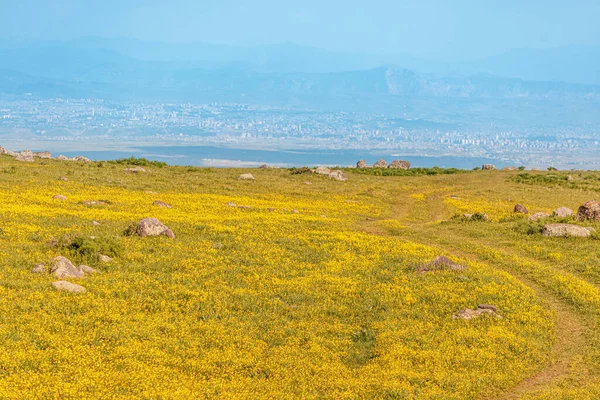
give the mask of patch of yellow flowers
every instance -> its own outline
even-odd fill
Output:
[[[33,176],[29,181],[0,192],[0,399],[184,399],[207,398],[240,399],[360,399],[469,399],[507,389],[545,364],[553,335],[553,316],[539,304],[533,293],[507,274],[478,263],[461,260],[469,268],[461,272],[441,271],[418,275],[416,268],[439,254],[435,249],[402,240],[365,234],[354,229],[357,215],[376,214],[382,210],[365,202],[345,202],[343,197],[308,195],[301,198],[279,194],[237,195],[164,191],[161,196],[117,187],[46,182]],[[63,254],[78,262],[91,261],[47,244],[65,234],[116,237],[123,249],[110,264],[93,264],[100,272],[76,282],[87,288],[87,294],[73,295],[51,290],[52,277],[31,274],[32,266]],[[157,217],[176,232],[176,239],[123,236],[122,231],[143,217]],[[451,318],[460,309],[477,307],[480,303],[495,304],[503,318],[485,317],[469,321]],[[107,206],[85,206],[80,202],[99,199],[111,201]],[[158,197],[174,208],[159,209],[151,204]],[[65,202],[51,200],[58,191],[69,198]],[[227,207],[229,201],[252,209]]]

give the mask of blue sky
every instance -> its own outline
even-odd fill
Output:
[[[84,36],[124,37],[175,42],[200,41],[214,43],[251,45],[290,42],[336,50],[390,54],[403,54],[421,57],[459,60],[494,55],[512,48],[531,47],[556,47],[572,45],[600,45],[600,0],[547,1],[531,0],[422,0],[418,1],[384,0],[361,1],[357,0],[203,0],[1,0],[0,37],[40,38],[66,40]]]

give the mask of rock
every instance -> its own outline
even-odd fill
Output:
[[[299,214],[299,211],[295,209],[293,209],[290,211],[294,214]]]
[[[495,170],[497,169],[494,165],[490,164],[483,164],[482,166],[482,170]]]
[[[246,174],[242,174],[237,178],[240,180],[253,180],[255,179],[252,174],[248,173]]]
[[[575,181],[574,180],[573,176],[569,175],[567,177],[567,181],[571,182]]]
[[[158,200],[153,202],[154,205],[162,208],[166,208],[171,209],[172,207],[172,206],[164,202]]]
[[[51,198],[55,200],[65,201],[67,200],[66,196],[62,195],[55,195]]]
[[[372,221],[375,220],[371,217],[366,217],[366,221]]]
[[[533,214],[527,219],[530,221],[536,221],[542,219],[551,217],[549,216],[551,215],[542,212],[538,212]]]
[[[307,181],[305,182],[303,183],[307,185],[312,185],[312,182]]]
[[[82,202],[82,205],[90,206],[93,205],[105,205],[109,204],[104,201],[98,200],[93,200],[91,201],[86,201]]]
[[[359,169],[363,168],[367,168],[369,167],[365,160],[359,160],[356,165],[356,168],[360,168]]]
[[[334,179],[338,181],[347,181],[347,177],[345,173],[343,171],[339,170],[334,170],[336,171],[333,171],[328,175],[330,179]]]
[[[1,145],[0,147],[0,155],[4,155],[8,153],[7,152]]]
[[[514,166],[508,166],[501,169],[504,171],[517,171],[518,169],[518,167]]]
[[[34,156],[32,152],[28,150],[26,150],[18,153],[17,154],[16,160],[18,161],[25,162],[34,162]]]
[[[570,224],[548,224],[543,227],[542,232],[542,236],[553,237],[590,237],[594,229],[592,228],[588,228]]]
[[[387,167],[390,168],[401,169],[408,170],[409,169],[411,165],[409,161],[401,160],[395,160]]]
[[[52,259],[52,265],[50,268],[50,272],[58,278],[83,278],[84,274],[72,264],[70,260],[65,257],[60,256]]]
[[[515,205],[514,210],[515,213],[527,214],[529,213],[527,209],[524,205],[520,204],[516,204],[518,205]]]
[[[113,261],[113,258],[110,257],[105,255],[99,255],[99,258],[100,262],[105,263],[109,263]]]
[[[565,207],[561,207],[555,210],[554,210],[552,215],[556,217],[564,218],[568,217],[573,216],[573,211],[570,209]]]
[[[493,305],[485,304],[479,304],[478,307],[478,309],[486,309],[491,310],[496,313],[497,311],[497,307]]]
[[[99,226],[102,224],[99,222],[94,220],[93,222],[92,220],[92,225],[95,226]]]
[[[97,270],[94,269],[86,265],[80,265],[78,268],[83,274],[88,275],[97,273]]]
[[[145,190],[145,194],[157,195],[159,193],[152,191],[148,191],[150,190],[146,191]]]
[[[140,237],[155,236],[165,236],[171,238],[175,238],[175,235],[172,230],[155,218],[144,218],[139,222],[137,227],[136,232]]]
[[[275,212],[275,209],[273,208],[267,208],[267,211],[270,212]]]
[[[58,155],[60,156],[56,157],[56,160],[67,161],[68,159],[67,157],[63,155]]]
[[[579,207],[578,214],[578,218],[581,220],[585,220],[600,221],[600,202],[593,200],[588,201]]]
[[[49,152],[36,152],[32,154],[36,157],[42,159],[51,159],[53,158],[51,153]]]
[[[454,262],[447,257],[443,256],[436,256],[432,261],[425,265],[420,267],[417,272],[424,273],[436,270],[442,270],[449,269],[453,271],[462,271],[466,269],[463,265],[458,264]]]
[[[375,168],[386,168],[387,166],[387,164],[385,160],[384,159],[380,159],[372,166]]]
[[[31,272],[34,273],[47,273],[48,271],[48,270],[45,264],[40,264],[42,263],[38,264],[33,268]]]
[[[480,317],[480,316],[485,315],[495,316],[497,318],[502,318],[500,315],[496,314],[496,312],[490,309],[481,309],[473,310],[469,309],[465,309],[460,311],[453,316],[453,319],[460,319],[469,320]]]
[[[232,202],[228,202],[227,204],[226,202],[226,206],[235,208],[236,206],[236,204]]]
[[[52,283],[52,287],[57,290],[60,291],[65,291],[71,293],[85,293],[86,289],[82,286],[65,281],[58,281]]]
[[[324,175],[328,175],[332,172],[331,171],[330,169],[326,167],[322,167],[320,166],[313,170],[313,171],[315,174]]]
[[[88,158],[83,156],[77,156],[73,158],[73,161],[89,163],[92,161]]]
[[[268,167],[268,165],[267,164],[263,164],[259,166],[258,169],[267,169]]]
[[[250,210],[253,208],[249,206],[240,205],[242,206],[238,206],[237,208],[239,209]]]
[[[19,154],[13,151],[6,151],[6,155],[13,157],[17,157],[18,155]]]
[[[127,168],[123,171],[130,173],[138,173],[147,172],[146,169],[143,168],[139,166],[137,166],[135,167]]]
[[[64,177],[61,177],[58,179],[64,182],[68,182],[68,178]]]
[[[459,197],[455,195],[451,195],[450,197],[449,195],[449,198],[454,199],[459,199]]]

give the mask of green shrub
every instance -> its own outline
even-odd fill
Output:
[[[138,158],[131,156],[132,157],[108,161],[108,162],[113,164],[128,165],[144,167],[149,167],[151,166],[161,168],[167,166],[167,163],[160,161],[152,161],[145,158]]]

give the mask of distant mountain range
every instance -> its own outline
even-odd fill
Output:
[[[540,99],[555,100],[574,99],[600,101],[600,50],[595,48],[535,50],[521,50],[485,60],[458,64],[436,63],[413,59],[404,60],[411,70],[389,64],[381,66],[386,57],[339,53],[288,44],[275,46],[241,47],[198,44],[172,45],[131,40],[89,38],[65,43],[0,41],[0,93],[18,95],[115,98],[133,100],[198,101],[261,101],[287,103],[295,99],[338,100],[362,97],[373,98],[398,96],[448,98]],[[580,75],[573,75],[576,69]]]

